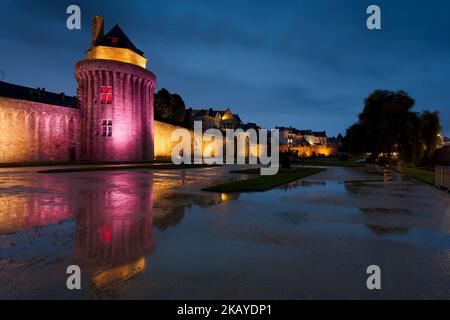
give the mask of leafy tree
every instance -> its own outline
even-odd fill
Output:
[[[371,152],[371,160],[377,159],[380,154],[386,154],[389,161],[393,153],[397,151],[404,160],[410,162],[418,162],[423,156],[429,156],[431,152],[435,150],[437,142],[437,135],[441,129],[438,112],[433,112],[425,111],[420,115],[412,111],[415,101],[404,91],[399,91],[395,92],[386,90],[376,90],[368,97],[365,100],[363,112],[359,116],[359,122],[348,128],[343,143],[344,150],[351,152]],[[424,155],[424,149],[428,152]]]
[[[362,152],[367,150],[364,146],[365,140],[365,132],[363,131],[363,127],[359,124],[354,124],[346,130],[346,135],[343,140],[343,150],[349,152]]]
[[[172,108],[172,120],[176,122],[182,122],[185,118],[185,110],[186,108],[185,103],[181,97],[181,96],[177,94],[173,94],[170,99]]]
[[[359,117],[362,128],[365,133],[365,142],[367,143],[369,151],[372,155],[373,160],[377,158],[380,153],[387,154],[389,159],[398,145],[402,135],[404,135],[405,127],[405,120],[413,116],[411,110],[415,102],[406,92],[402,91],[395,92],[384,90],[377,90],[365,100],[364,110]]]
[[[182,123],[185,119],[186,109],[185,103],[179,94],[171,94],[167,89],[163,88],[159,92],[155,94],[154,105],[155,115],[155,119],[164,120],[178,123]]]
[[[171,95],[165,88],[163,88],[156,94],[155,95],[154,103],[155,117],[157,119],[164,120],[168,120],[172,117]]]
[[[434,112],[424,111],[420,116],[420,127],[423,141],[425,145],[428,154],[434,151],[436,148],[438,140],[438,135],[442,129],[441,126],[438,112]]]

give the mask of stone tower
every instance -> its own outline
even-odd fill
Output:
[[[146,69],[147,59],[143,56],[143,52],[136,48],[117,24],[107,34],[103,34],[103,18],[96,16],[93,20],[91,48],[86,52],[86,59],[76,64],[75,75],[77,81],[81,112],[80,116],[81,124],[81,160],[90,161],[141,161],[154,160],[154,138],[153,129],[154,107],[154,92],[156,85],[156,77],[152,72]]]

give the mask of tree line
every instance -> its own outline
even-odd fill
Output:
[[[421,113],[412,111],[416,101],[404,91],[377,90],[365,99],[364,108],[359,117],[359,121],[348,128],[343,143],[343,150],[352,153],[370,153],[369,160],[375,161],[381,157],[390,161],[394,153],[398,154],[398,158],[406,162],[426,165],[432,160],[438,141],[438,135],[441,130],[439,112],[431,112],[426,110]]]

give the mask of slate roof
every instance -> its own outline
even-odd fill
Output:
[[[129,49],[140,55],[144,55],[143,51],[139,50],[132,42],[119,26],[117,23],[112,29],[96,42],[96,45]]]
[[[45,89],[38,88],[38,89],[22,86],[0,81],[0,96],[8,98],[17,99],[35,102],[64,107],[78,108],[78,101],[77,97],[67,96],[62,93],[56,93],[45,91]]]

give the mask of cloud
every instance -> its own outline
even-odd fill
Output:
[[[107,29],[118,22],[138,48],[142,49],[150,59],[149,67],[158,75],[159,86],[181,93],[189,105],[230,106],[247,121],[259,121],[262,126],[284,125],[284,121],[300,127],[313,127],[318,130],[322,124],[333,133],[342,132],[353,121],[362,108],[363,99],[374,89],[406,89],[417,101],[417,111],[426,107],[440,110],[443,124],[450,123],[449,100],[450,43],[447,39],[450,29],[448,14],[450,2],[444,0],[424,1],[378,0],[382,10],[383,28],[382,32],[370,32],[365,27],[365,10],[370,3],[365,0],[336,1],[328,0],[305,1],[283,0],[237,0],[217,1],[195,0],[142,1],[136,0],[64,1],[4,0],[0,5],[5,13],[0,22],[0,49],[2,53],[0,69],[5,69],[8,81],[34,86],[43,86],[55,91],[75,92],[73,69],[75,61],[81,59],[90,42],[90,19],[95,14],[104,15]],[[68,31],[65,27],[66,16],[65,10],[69,4],[78,4],[82,9],[83,30],[77,32]]]

